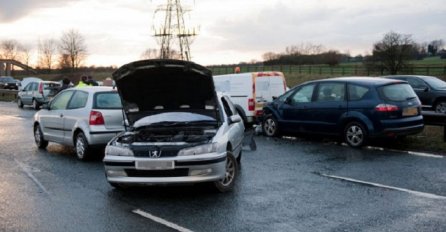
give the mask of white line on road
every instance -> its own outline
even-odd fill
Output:
[[[388,149],[380,147],[367,146],[366,149],[372,150],[387,151],[401,153],[406,153],[410,155],[412,155],[424,157],[437,158],[441,158],[439,159],[445,158],[445,156],[432,154],[428,153],[418,152],[409,151],[405,151],[393,149]]]
[[[14,160],[26,175],[32,180],[42,191],[48,195],[49,195],[49,192],[47,190],[41,183],[31,172],[25,165],[18,161],[19,160],[14,159]]]
[[[342,177],[333,175],[329,175],[321,173],[320,174],[320,175],[325,177],[347,181],[355,183],[363,184],[376,187],[400,191],[427,198],[433,199],[437,199],[446,200],[446,196],[444,196],[428,193],[416,191],[413,190],[396,187],[381,184],[353,179],[353,178]]]
[[[181,232],[192,232],[192,230],[187,229],[178,225],[163,219],[155,216],[149,213],[143,211],[139,209],[136,209],[131,212],[152,220],[156,222],[164,225],[171,228]]]

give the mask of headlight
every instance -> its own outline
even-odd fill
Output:
[[[178,156],[201,155],[200,154],[212,153],[216,152],[217,148],[217,143],[210,143],[212,144],[208,144],[192,147],[183,149],[179,151]]]
[[[111,145],[107,145],[105,151],[105,155],[116,156],[134,156],[134,153],[128,148],[116,146]]]

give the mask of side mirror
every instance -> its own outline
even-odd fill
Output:
[[[232,124],[241,122],[242,120],[242,118],[238,115],[233,115],[229,117],[228,118],[228,124]]]
[[[289,97],[285,99],[285,103],[287,104],[291,104],[292,102],[292,101],[291,97]]]
[[[426,92],[430,91],[429,90],[429,87],[427,86],[425,86],[423,91]]]
[[[277,99],[279,97],[275,96],[272,96],[272,99],[273,101]]]

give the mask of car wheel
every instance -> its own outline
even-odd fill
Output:
[[[357,122],[352,122],[348,124],[347,125],[344,130],[344,139],[347,144],[352,147],[358,148],[364,145],[366,141],[367,137],[367,133],[364,126],[361,123]]]
[[[435,108],[435,112],[440,113],[446,113],[446,101],[438,101],[440,102],[436,103]]]
[[[270,116],[269,116],[264,120],[263,124],[262,129],[263,127],[263,131],[266,136],[273,137],[278,135],[278,125],[277,121],[274,117]]]
[[[24,104],[23,106],[23,103],[19,97],[17,100],[17,104],[19,108],[23,108]]]
[[[34,128],[34,136],[35,142],[38,148],[43,149],[45,149],[48,145],[48,141],[44,139],[43,134],[41,130],[39,125],[35,125]]]
[[[89,158],[90,154],[90,148],[87,140],[85,136],[82,132],[80,132],[76,135],[75,142],[75,149],[77,157],[80,160],[86,160]]]
[[[225,174],[224,178],[220,180],[213,183],[216,190],[220,192],[226,192],[232,190],[236,179],[238,175],[237,161],[231,152],[228,151],[227,154],[225,173]]]
[[[37,102],[34,98],[32,102],[32,106],[35,110],[39,110],[40,106],[38,102]]]

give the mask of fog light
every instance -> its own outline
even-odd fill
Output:
[[[209,174],[213,171],[212,170],[210,167],[209,169],[199,170],[194,170],[190,171],[190,176],[196,176]]]
[[[125,171],[115,170],[107,170],[106,172],[108,177],[123,177],[127,176],[126,172]]]

